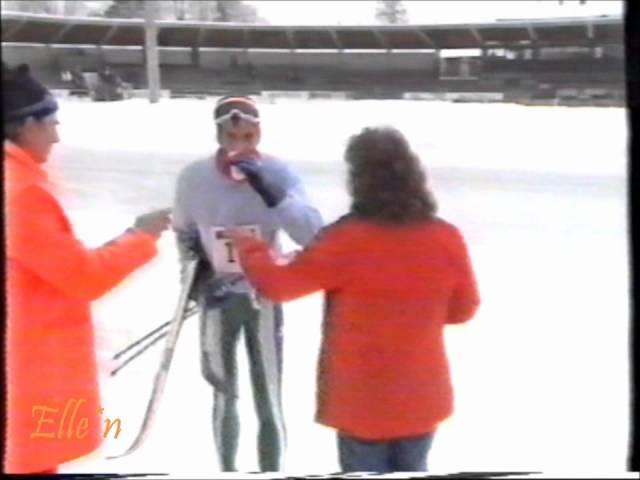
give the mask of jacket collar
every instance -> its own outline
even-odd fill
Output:
[[[230,182],[237,184],[242,183],[246,181],[246,179],[239,180],[234,178],[231,173],[231,164],[226,160],[226,156],[224,151],[222,148],[218,148],[213,157],[213,160],[215,164],[215,168],[220,172],[222,176]]]
[[[46,172],[27,151],[10,141],[4,141],[4,162],[5,184],[6,191],[12,191],[34,185],[43,185],[49,182],[48,176]]]

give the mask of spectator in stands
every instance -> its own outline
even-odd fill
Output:
[[[115,73],[111,70],[110,66],[106,65],[104,68],[100,73],[99,75],[102,81],[111,86],[117,86],[119,82],[119,80]]]
[[[94,97],[95,100],[112,101],[122,100],[124,97],[122,82],[119,76],[108,65],[98,74],[99,80]]]
[[[387,473],[395,471],[426,471],[428,452],[438,424],[452,413],[452,389],[443,338],[443,326],[468,321],[480,305],[474,275],[463,236],[455,226],[436,216],[436,202],[425,184],[425,174],[418,159],[400,132],[390,128],[367,128],[351,139],[347,147],[348,181],[352,202],[349,214],[326,228],[300,253],[287,264],[282,264],[264,241],[233,230],[227,232],[236,245],[243,270],[260,295],[277,302],[284,302],[321,290],[327,294],[323,340],[319,364],[317,421],[338,430],[339,457],[342,470]]]
[[[56,112],[59,106],[48,90],[31,75],[26,64],[13,69],[3,64],[4,181],[6,208],[7,305],[8,313],[6,346],[7,404],[4,473],[54,473],[60,464],[90,453],[98,447],[102,439],[98,383],[90,302],[102,296],[125,279],[129,274],[155,257],[157,253],[156,241],[170,223],[169,211],[152,212],[138,217],[133,227],[103,247],[87,250],[75,236],[70,222],[54,195],[55,187],[48,179],[43,167],[53,146],[58,140]],[[73,432],[59,435],[61,416],[68,406],[73,401],[75,418],[89,423]]]
[[[81,68],[76,66],[70,71],[71,77],[71,81],[75,89],[82,90],[89,90]]]

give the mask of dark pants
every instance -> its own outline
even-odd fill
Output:
[[[259,419],[258,452],[261,471],[280,471],[285,447],[285,429],[280,396],[282,364],[282,308],[263,299],[257,305],[246,294],[232,294],[224,304],[217,308],[204,308],[201,317],[201,351],[202,371],[205,378],[214,388],[213,431],[222,471],[236,471],[235,461],[238,445],[240,425],[237,408],[238,378],[236,352],[240,333],[243,332],[249,360],[250,374],[256,411]]]
[[[403,472],[427,472],[427,456],[431,446],[434,434],[430,433],[418,436],[408,437],[382,441],[373,441],[360,439],[339,433],[338,438],[339,459],[342,472],[373,472],[380,473]]]

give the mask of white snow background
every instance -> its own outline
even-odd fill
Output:
[[[628,442],[629,281],[626,189],[627,133],[625,109],[615,108],[528,107],[506,104],[458,104],[417,101],[284,101],[260,104],[263,126],[262,150],[284,157],[301,174],[310,196],[329,223],[348,209],[343,153],[348,137],[366,126],[386,124],[401,128],[426,166],[443,217],[457,225],[467,239],[483,302],[477,316],[465,325],[447,327],[446,338],[456,396],[454,415],[442,424],[430,454],[431,472],[496,471],[589,472],[623,472]],[[123,430],[117,439],[110,434],[99,452],[62,466],[61,472],[169,473],[180,476],[220,476],[211,428],[212,390],[200,375],[197,317],[187,320],[182,332],[158,416],[146,444],[129,457],[108,461],[103,456],[124,451],[140,425],[162,349],[160,343],[110,379],[111,355],[163,322],[172,315],[179,290],[177,256],[172,232],[162,236],[159,256],[93,305],[101,370],[104,417],[121,419]],[[153,105],[142,99],[105,103],[63,99],[59,113],[62,142],[56,146],[48,168],[65,184],[62,200],[78,235],[88,246],[99,246],[131,225],[137,214],[171,205],[176,175],[184,165],[213,151],[216,142],[211,110],[215,100],[165,100]],[[316,362],[320,339],[321,299],[320,293],[285,304],[284,374],[283,392],[288,444],[285,469],[288,474],[321,474],[339,471],[334,431],[314,423]],[[240,471],[257,471],[256,439],[257,427],[243,342],[239,343],[241,437],[237,464]],[[284,237],[288,249],[294,244]]]

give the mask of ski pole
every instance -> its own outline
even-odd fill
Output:
[[[152,336],[163,329],[169,325],[170,321],[167,321],[162,324],[148,333],[125,348],[118,352],[113,356],[113,359],[116,360],[136,346],[148,338]],[[196,312],[198,306],[194,306],[184,313],[186,317],[190,316]]]
[[[161,339],[165,338],[168,332],[168,328],[166,328],[164,332],[152,339],[149,342],[128,358],[120,365],[109,374],[113,376],[118,373],[121,369],[161,340]],[[129,350],[153,334],[159,332],[163,327],[167,326],[170,322],[166,322],[165,324],[161,325],[122,351],[118,353],[118,357],[124,354],[126,350]],[[197,311],[197,306],[191,308],[185,313],[184,318],[185,320]],[[117,357],[113,356],[115,360]]]
[[[110,376],[114,376],[123,368],[136,358],[146,351],[152,346],[158,343],[162,339],[166,337],[169,331],[165,331],[158,336],[127,359],[110,373]]]
[[[134,359],[136,358],[167,335],[167,332],[163,332],[162,334],[153,339],[146,345],[126,360],[118,367],[112,371],[110,375],[113,376],[117,373]],[[224,289],[237,283],[244,278],[243,276],[237,274],[230,277],[218,279],[213,288],[220,295],[220,290],[224,291]],[[161,325],[115,355],[114,354],[114,359],[116,359],[151,336],[160,331],[170,323],[170,321]],[[194,306],[185,312],[184,317],[185,321],[190,316],[197,311],[198,307]]]

